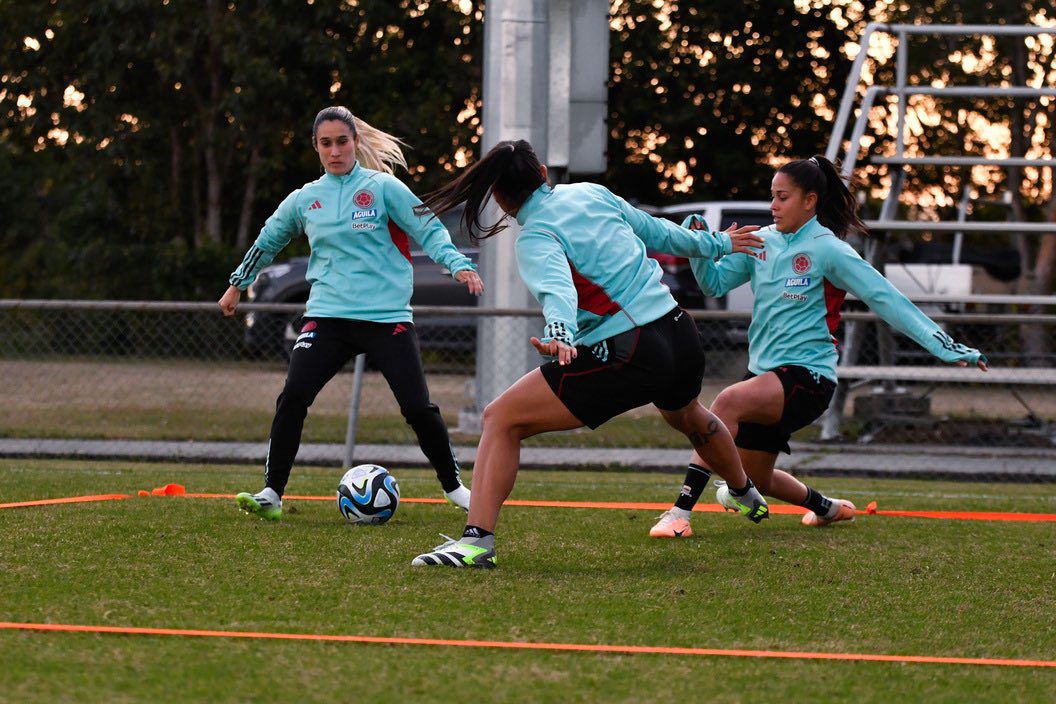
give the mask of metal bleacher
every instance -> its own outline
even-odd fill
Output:
[[[992,105],[1012,105],[1014,99],[1046,98],[1056,100],[1056,88],[1021,85],[977,85],[938,86],[912,80],[909,71],[910,36],[958,38],[1056,36],[1056,27],[1021,25],[917,25],[870,23],[865,29],[843,93],[826,153],[829,160],[839,160],[845,174],[854,174],[860,159],[873,108],[881,104],[896,112],[897,124],[895,135],[874,134],[886,154],[869,156],[868,163],[886,170],[891,186],[875,220],[865,220],[872,236],[860,243],[864,256],[874,267],[882,270],[890,233],[954,233],[953,264],[959,263],[963,232],[1035,235],[1056,231],[1054,223],[1013,221],[997,222],[969,222],[966,217],[972,181],[966,177],[957,221],[908,221],[899,205],[908,172],[924,167],[946,167],[964,170],[977,166],[1011,169],[1034,167],[1052,169],[1056,164],[1051,154],[1047,157],[1029,157],[1018,153],[994,159],[981,154],[919,154],[919,144],[914,144],[914,153],[907,154],[907,108],[911,97],[928,95],[936,99],[993,98]],[[879,365],[858,365],[863,325],[852,320],[846,323],[839,373],[841,382],[823,421],[822,440],[837,439],[850,383],[883,382],[889,390],[901,383],[959,381],[974,383],[1049,384],[1056,382],[1056,370],[1007,368],[988,374],[939,366],[896,366],[891,331],[878,332]],[[894,43],[894,85],[866,85],[862,77],[872,38],[885,33]],[[1056,296],[1045,297],[1040,305],[1056,307]]]

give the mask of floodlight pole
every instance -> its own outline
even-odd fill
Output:
[[[564,177],[568,172],[604,172],[605,112],[608,69],[608,1],[600,0],[488,0],[484,22],[483,111],[482,155],[502,140],[527,139],[554,176]],[[538,319],[482,317],[478,325],[474,405],[462,411],[458,424],[461,431],[478,431],[484,407],[527,372],[540,365],[540,358],[528,340],[542,331]],[[481,306],[510,309],[539,308],[520,278],[515,257],[515,242],[520,227],[511,218],[509,229],[483,244],[478,264],[486,284]],[[486,221],[494,221],[500,214],[494,204]]]

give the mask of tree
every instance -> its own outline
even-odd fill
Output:
[[[710,199],[766,197],[774,164],[822,151],[832,128],[818,117],[817,100],[836,102],[850,64],[840,56],[848,37],[821,2],[810,8],[792,0],[748,1],[735,13],[720,4],[671,2],[659,7],[650,0],[625,0],[613,3],[612,76],[610,99],[609,180],[620,193],[652,203],[677,198]]]
[[[481,3],[463,0],[427,1],[249,0],[245,2],[143,0],[38,1],[0,4],[0,24],[9,29],[0,39],[6,64],[0,71],[0,174],[20,172],[23,183],[3,195],[23,224],[6,224],[2,235],[9,250],[24,252],[12,264],[37,270],[8,291],[8,295],[100,295],[124,297],[210,295],[231,268],[263,219],[287,192],[320,174],[310,143],[310,126],[315,113],[325,105],[345,103],[370,123],[408,139],[412,186],[419,190],[435,186],[476,136],[476,123],[453,119],[478,96]],[[188,287],[182,272],[194,272],[199,289]]]

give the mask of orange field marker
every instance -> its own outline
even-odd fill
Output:
[[[107,501],[132,498],[128,495],[124,494],[106,494],[104,495],[94,495],[58,498],[0,504],[0,509],[11,508],[76,503]]]
[[[874,515],[898,517],[910,517],[955,520],[1045,522],[1056,522],[1056,514],[1035,513],[986,512],[932,511],[877,511],[875,507],[871,510],[858,510],[858,516]],[[509,506],[602,509],[641,510],[663,511],[671,507],[669,503],[653,502],[599,502],[532,500],[507,500],[504,505]],[[771,504],[770,513],[775,514],[802,515],[807,511],[801,507],[782,504]],[[284,499],[311,501],[335,501],[334,496],[286,495]],[[693,508],[694,512],[720,513],[726,510],[720,504],[699,504]],[[401,503],[445,504],[446,500],[438,498],[415,498],[403,497]],[[234,498],[234,494],[218,494],[186,493],[187,498]]]
[[[750,650],[678,647],[504,641],[492,641],[313,634],[251,632],[184,629],[0,622],[0,629],[11,630],[169,636],[260,639],[341,642],[372,644],[438,646],[524,650],[570,651],[602,653],[683,655],[880,662],[1056,668],[1056,661],[990,658],[819,652]]]
[[[880,516],[956,520],[1011,522],[1056,522],[1056,514],[1046,513],[985,512],[977,511],[935,511],[877,510],[870,504],[870,509],[857,511],[859,516]],[[658,502],[600,502],[533,500],[507,500],[505,506],[564,508],[636,510],[663,511],[670,508],[670,504]],[[123,494],[70,497],[0,504],[0,509],[20,507],[126,499],[131,496]],[[186,498],[233,499],[234,494],[208,493],[178,493],[183,488],[178,485],[167,485],[178,488],[169,494]],[[806,512],[805,508],[781,504],[774,504],[769,507],[772,514],[800,515]],[[334,496],[286,495],[284,499],[310,501],[335,501]],[[400,500],[407,503],[444,504],[446,500],[438,498],[415,498],[405,497]],[[717,504],[698,504],[693,510],[697,512],[720,513],[726,509]],[[165,487],[154,490],[153,495],[158,496]],[[142,497],[147,492],[139,492]]]

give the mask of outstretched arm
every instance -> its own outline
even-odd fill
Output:
[[[719,297],[749,281],[754,267],[753,262],[748,258],[755,255],[750,252],[737,252],[717,260],[710,258],[690,258],[691,269],[704,295]],[[704,227],[703,220],[696,216],[689,216],[682,224],[694,230]],[[731,237],[742,229],[737,227],[737,223],[732,223],[726,231]]]
[[[415,214],[415,207],[421,205],[421,200],[404,184],[394,177],[387,177],[384,182],[383,192],[389,216],[398,227],[415,240],[432,260],[451,271],[453,277],[469,286],[471,292],[478,294],[484,289],[479,277],[467,277],[459,278],[459,274],[464,271],[476,272],[474,264],[452,244],[450,234],[440,220],[431,213],[420,215]],[[480,290],[473,290],[478,283]]]
[[[831,246],[826,250],[825,274],[828,279],[841,288],[853,293],[889,324],[918,343],[929,352],[943,361],[961,366],[976,365],[983,371],[987,370],[987,359],[983,353],[955,341],[874,268],[860,257],[857,252],[846,243],[833,237]]]
[[[612,195],[627,222],[638,237],[651,249],[684,257],[708,257],[713,258],[732,253],[750,251],[762,246],[762,241],[754,232],[760,228],[756,226],[746,226],[735,233],[700,230],[691,231],[665,219],[654,217],[632,206],[623,199]]]

